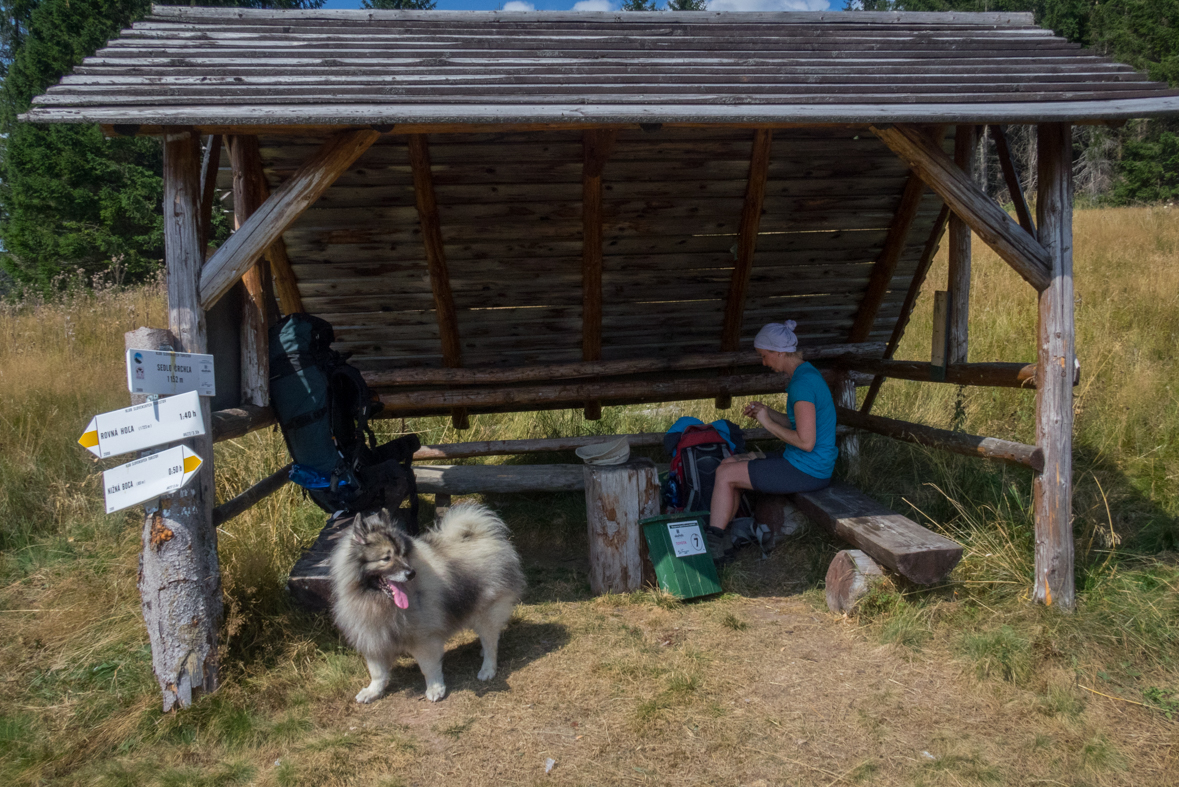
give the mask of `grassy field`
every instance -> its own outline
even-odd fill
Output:
[[[863,486],[888,505],[963,542],[967,554],[945,586],[923,590],[903,586],[878,594],[851,620],[827,612],[821,580],[838,544],[813,530],[788,540],[765,562],[746,554],[723,573],[724,596],[687,605],[653,592],[593,599],[586,580],[584,503],[575,495],[489,497],[511,526],[525,563],[530,589],[502,640],[500,676],[486,686],[475,680],[479,648],[471,635],[453,641],[444,665],[451,694],[439,704],[424,701],[421,674],[408,658],[396,670],[389,696],[369,707],[351,701],[367,679],[362,660],[342,644],[327,620],[291,609],[284,594],[285,573],[322,526],[322,515],[288,487],[219,531],[227,615],[223,635],[223,689],[182,712],[162,715],[135,588],[140,515],[102,515],[99,464],[74,443],[91,415],[126,404],[121,357],[123,331],[166,322],[159,288],[74,294],[55,302],[0,306],[0,783],[19,785],[422,785],[463,780],[464,784],[960,784],[1171,785],[1179,782],[1179,485],[1179,215],[1162,208],[1080,211],[1075,217],[1079,385],[1075,451],[1078,610],[1067,615],[1030,604],[1033,540],[1029,472],[865,437]],[[875,411],[928,424],[1032,442],[1034,412],[1031,392],[888,382]],[[970,360],[1033,360],[1035,312],[1032,290],[977,242]],[[424,442],[662,430],[681,414],[717,417],[708,402],[608,409],[600,422],[583,422],[578,411],[474,418],[471,431],[456,435],[444,419],[409,420]],[[287,461],[281,438],[268,430],[217,447],[218,495],[231,495]],[[922,297],[898,357],[928,358],[929,297]],[[928,289],[945,286],[945,258],[934,266]],[[402,423],[381,422],[386,435]]]

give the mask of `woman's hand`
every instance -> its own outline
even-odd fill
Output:
[[[768,421],[772,420],[771,414],[773,410],[763,403],[759,401],[754,401],[745,405],[743,409],[743,414],[747,417],[755,419],[764,426],[768,427]]]

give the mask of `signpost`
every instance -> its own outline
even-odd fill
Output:
[[[183,394],[97,415],[90,422],[78,442],[98,457],[104,458],[181,440],[206,433],[197,390]]]
[[[107,514],[111,513],[166,495],[179,489],[195,476],[202,463],[202,459],[185,446],[181,445],[136,460],[103,472],[103,482]]]
[[[140,349],[127,349],[126,354],[129,391],[134,394],[174,395],[195,390],[199,395],[211,397],[215,395],[214,363],[212,355]]]

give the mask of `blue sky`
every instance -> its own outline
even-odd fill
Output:
[[[571,10],[575,4],[592,4],[593,10],[611,10],[619,7],[622,0],[555,0],[437,0],[437,9],[442,10],[499,10],[511,5],[517,10],[527,10],[527,6],[535,10]],[[708,0],[709,10],[723,11],[821,11],[830,8],[837,10],[843,7],[843,0],[837,0],[833,3],[828,0]],[[360,0],[326,0],[325,8],[353,9],[360,8]]]

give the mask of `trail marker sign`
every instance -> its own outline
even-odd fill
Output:
[[[102,474],[107,514],[142,503],[178,490],[190,481],[202,464],[202,459],[184,445],[167,449],[163,451],[108,470]]]
[[[215,395],[214,360],[212,355],[140,349],[128,349],[126,357],[129,391],[134,394],[174,395],[195,390],[199,395],[211,397]]]
[[[201,411],[199,395],[195,390],[183,394],[97,415],[90,422],[78,442],[98,457],[104,458],[181,440],[207,433]]]

